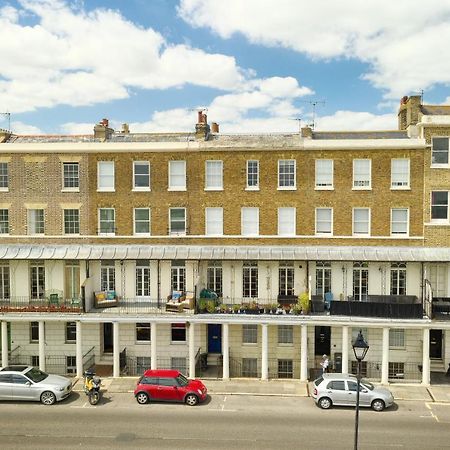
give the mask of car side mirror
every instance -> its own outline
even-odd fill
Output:
[[[362,389],[361,392],[363,393],[367,393],[368,391],[364,389]]]
[[[32,383],[29,381],[27,381],[26,384],[27,386],[31,386]]]

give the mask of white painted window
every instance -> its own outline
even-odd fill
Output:
[[[431,162],[432,166],[448,166],[449,162],[449,137],[436,137],[432,139],[432,160]]]
[[[406,295],[407,292],[406,287],[406,283],[407,279],[406,274],[407,274],[406,263],[402,262],[392,262],[390,270],[390,295]]]
[[[216,207],[212,208],[205,208],[206,231],[206,235],[212,236],[218,236],[223,235],[223,207]]]
[[[133,161],[133,190],[138,191],[150,191],[151,184],[150,183],[150,163],[147,161]]]
[[[391,208],[391,235],[409,235],[409,208]]]
[[[258,277],[259,279],[258,265],[256,261],[246,261],[243,265],[243,276],[242,280],[243,284],[243,298],[258,298]]]
[[[242,327],[243,337],[242,342],[246,344],[256,344],[257,342],[257,325],[255,324],[243,324]]]
[[[449,220],[449,191],[432,191],[431,196],[431,220],[435,222],[442,222],[447,223]]]
[[[293,342],[293,326],[291,325],[280,325],[276,328],[278,328],[278,343],[281,344],[292,344]]]
[[[333,160],[319,159],[315,159],[315,185],[316,189],[333,189]]]
[[[111,260],[101,260],[101,268],[100,272],[101,280],[101,291],[115,291],[115,262]]]
[[[186,274],[185,261],[181,260],[173,260],[171,263],[171,285],[172,291],[176,291],[185,292],[186,288]]]
[[[169,190],[176,191],[186,191],[186,161],[169,161]]]
[[[215,160],[213,161],[206,161],[205,190],[223,190],[223,162]]]
[[[148,260],[139,261],[139,259],[136,263],[135,273],[136,275],[135,283],[136,281],[136,297],[150,297],[150,265]]]
[[[0,162],[0,191],[8,191],[9,185],[8,164],[7,162]]]
[[[296,236],[296,207],[282,207],[278,209],[278,235],[283,236]]]
[[[278,378],[281,379],[292,379],[293,377],[293,360],[291,359],[278,359]]]
[[[332,235],[333,231],[333,208],[316,208],[316,227],[315,231],[316,235]]]
[[[151,323],[136,323],[136,342],[150,342],[151,340]]]
[[[241,210],[241,234],[244,236],[255,236],[259,235],[259,208],[255,207],[242,207]]]
[[[296,190],[296,160],[278,160],[278,189],[283,190]]]
[[[79,210],[77,209],[64,209],[64,234],[79,234],[80,232],[80,225]]]
[[[9,210],[7,209],[0,209],[0,234],[9,234]]]
[[[371,159],[353,159],[353,189],[357,189],[362,190],[367,189],[371,189]]]
[[[151,215],[150,208],[134,208],[134,235],[151,235]]]
[[[10,286],[10,270],[9,263],[7,262],[0,262],[0,299],[5,300],[9,299],[11,291]]]
[[[70,191],[79,191],[79,162],[63,162],[63,190],[65,191],[69,190]]]
[[[370,208],[353,208],[353,236],[370,236]]]
[[[115,208],[99,208],[98,213],[98,235],[114,235],[116,230],[115,229]]]
[[[97,190],[100,191],[113,192],[115,189],[115,168],[114,161],[98,161],[98,171]]]
[[[407,157],[402,159],[391,159],[391,189],[409,189],[410,185],[410,161]]]
[[[244,377],[257,378],[258,376],[258,359],[256,358],[242,358],[242,371],[241,376]]]
[[[32,261],[30,264],[30,295],[32,300],[41,300],[45,298],[45,269],[44,262],[36,261]]]
[[[45,231],[45,227],[44,226],[45,222],[44,215],[44,209],[27,209],[28,231],[28,235],[43,235]]]
[[[257,160],[249,160],[248,159],[247,164],[246,189],[250,190],[258,190],[259,188],[259,161]]]
[[[187,230],[186,223],[186,208],[169,208],[169,221],[170,225],[169,232],[170,235],[185,235]]]
[[[404,348],[405,346],[405,330],[403,329],[390,329],[389,332],[389,347],[392,348]]]

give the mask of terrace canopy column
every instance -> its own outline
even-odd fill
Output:
[[[191,378],[195,378],[195,358],[196,354],[195,349],[195,324],[193,323],[189,323],[189,377]]]
[[[430,359],[429,355],[430,341],[430,336],[429,329],[425,328],[423,331],[423,351],[422,374],[422,384],[426,385],[430,385]]]
[[[342,329],[342,368],[341,372],[344,373],[348,373],[349,350],[349,327],[347,326],[343,326]]]
[[[45,322],[43,321],[39,321],[38,324],[38,330],[39,352],[39,369],[43,371],[47,370],[46,369],[45,358],[45,330],[44,332]]]
[[[383,328],[382,341],[382,353],[381,376],[381,384],[388,384],[389,376],[389,327]]]
[[[264,380],[268,380],[268,324],[261,324],[262,328],[262,353],[261,374],[261,379]]]
[[[83,375],[83,364],[82,343],[82,330],[81,321],[77,320],[79,321],[76,321],[76,373],[78,378],[81,378]]]
[[[153,370],[157,369],[157,323],[155,322],[151,322],[151,350],[150,348],[151,354],[151,369]]]
[[[113,377],[120,377],[120,355],[119,338],[120,326],[119,322],[113,322]]]
[[[307,381],[308,376],[307,373],[308,366],[307,357],[308,353],[307,342],[307,325],[303,324],[302,326],[301,324],[301,338],[300,361],[300,381]]]
[[[7,326],[7,322],[2,320],[1,325],[1,346],[2,356],[1,363],[2,367],[7,367],[9,363],[8,360],[8,339]]]
[[[223,366],[223,379],[225,380],[229,380],[229,324],[227,323],[223,323],[222,326],[222,344]]]

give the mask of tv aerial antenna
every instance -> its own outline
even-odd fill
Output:
[[[289,120],[294,120],[298,122],[299,132],[300,134],[301,132],[301,124],[302,118],[300,117],[290,117]]]
[[[313,129],[314,129],[315,125],[316,108],[318,105],[323,106],[327,103],[323,100],[314,100],[312,101],[301,101],[304,103],[308,103],[311,105],[312,109],[312,123],[308,125]]]
[[[7,131],[11,131],[11,113],[7,112],[0,112],[0,115],[4,116],[6,119],[8,123],[8,126]]]

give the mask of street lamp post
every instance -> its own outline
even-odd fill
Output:
[[[354,446],[354,450],[358,450],[358,439],[359,417],[359,404],[360,392],[361,370],[361,362],[365,357],[370,346],[366,343],[362,334],[361,328],[357,337],[352,346],[355,357],[357,361],[357,389],[356,406],[355,427]]]

